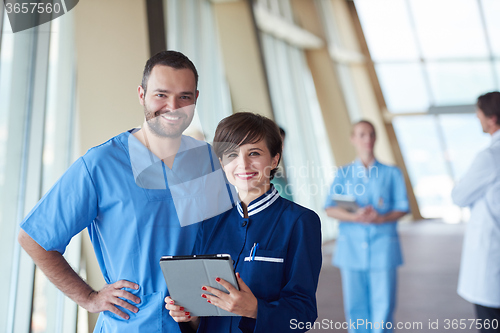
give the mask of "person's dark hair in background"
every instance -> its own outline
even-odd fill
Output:
[[[282,140],[278,126],[272,120],[260,115],[248,112],[238,112],[220,121],[217,127],[215,136],[213,141],[213,145],[215,152],[219,159],[222,159],[223,154],[240,146],[251,143],[252,145],[264,139],[272,158],[279,154],[281,160],[282,148]],[[270,179],[272,180],[278,168],[271,170]]]
[[[285,130],[281,127],[279,127],[280,134],[282,138],[283,142],[285,140],[286,134]]]
[[[194,74],[196,83],[196,89],[198,84],[198,73],[194,65],[191,60],[181,53],[176,51],[161,51],[149,59],[146,64],[144,70],[141,85],[143,88],[146,95],[147,88],[147,83],[151,72],[153,68],[157,65],[162,65],[171,67],[175,69],[182,69],[186,68],[192,70]]]
[[[500,92],[496,91],[490,92],[485,94],[478,97],[477,102],[477,107],[483,112],[486,117],[490,118],[494,116],[496,117],[496,123],[500,126]]]

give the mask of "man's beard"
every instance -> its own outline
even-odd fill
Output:
[[[180,137],[185,130],[189,125],[193,117],[189,118],[184,112],[179,112],[180,109],[170,112],[153,111],[149,110],[145,103],[144,108],[145,117],[149,127],[153,134],[159,137],[168,138],[175,138]],[[166,114],[171,117],[180,117],[181,122],[178,127],[174,126],[170,127],[167,125],[162,124],[161,116]],[[194,104],[187,107],[181,109],[192,108],[196,106]]]

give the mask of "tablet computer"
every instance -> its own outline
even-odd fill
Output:
[[[186,311],[190,312],[192,316],[237,316],[218,307],[208,303],[206,299],[201,297],[202,293],[207,293],[201,290],[201,286],[209,286],[218,289],[227,293],[228,291],[214,280],[218,277],[227,281],[237,289],[239,289],[234,271],[233,262],[229,254],[214,254],[212,255],[172,256],[165,256],[160,259],[160,264],[167,286],[170,296],[176,304],[184,307]]]
[[[338,207],[342,208],[347,210],[347,211],[352,213],[358,211],[359,207],[356,202],[354,196],[344,195],[333,195],[332,198],[334,200]]]

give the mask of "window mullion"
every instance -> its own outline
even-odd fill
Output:
[[[23,157],[19,200],[16,235],[19,230],[19,223],[40,198],[42,190],[42,163],[44,136],[45,113],[48,69],[48,63],[50,39],[50,23],[30,29],[26,33],[33,34],[33,44],[32,65],[30,83],[30,91],[28,91],[27,117],[25,131],[25,144],[23,148]],[[30,257],[20,249],[20,245],[15,241],[14,248],[14,253],[18,266],[13,272],[12,277],[16,287],[12,289],[16,296],[11,301],[11,308],[13,308],[12,326],[12,332],[29,332],[31,320],[31,307],[33,296],[34,274],[34,264]]]

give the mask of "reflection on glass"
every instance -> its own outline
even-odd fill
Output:
[[[8,134],[8,117],[10,94],[10,90],[8,88],[12,79],[12,62],[14,43],[14,36],[10,27],[8,20],[4,20],[3,25],[3,30],[2,43],[0,46],[0,103],[0,188],[2,188],[5,180],[5,170]],[[2,218],[0,213],[0,224]]]
[[[499,18],[500,12],[500,1],[496,0],[481,0],[482,7],[486,23],[489,40],[489,44],[491,45],[494,56],[500,57],[500,22]]]
[[[193,61],[200,73],[198,89],[203,92],[198,99],[194,119],[184,134],[212,141],[216,126],[221,119],[231,114],[232,110],[229,88],[224,73],[224,69],[220,53],[217,29],[212,5],[209,1],[185,0],[164,0],[163,4],[167,15],[165,22],[167,34],[167,49],[177,50],[183,53]]]
[[[75,72],[74,51],[73,14],[71,12],[50,22],[51,37],[49,46],[46,96],[44,128],[41,189],[43,194],[51,187],[64,172],[72,161],[73,125],[73,106]],[[38,267],[35,273],[34,293],[33,297],[31,329],[31,333],[59,332],[67,332],[69,326],[73,332],[76,325],[76,318],[77,308],[75,303],[63,297],[61,292],[51,283]],[[80,247],[70,244],[66,249],[65,256],[71,265],[78,271],[79,263]],[[79,259],[74,260],[73,255]]]
[[[487,57],[489,56],[487,48],[477,0],[410,0],[412,14],[414,15],[415,23],[419,41],[425,58],[442,58]]]
[[[488,134],[483,133],[481,126],[477,117],[473,114],[451,114],[447,115],[439,115],[440,124],[443,131],[445,141],[445,145],[447,149],[444,156],[448,159],[452,167],[453,172],[453,176],[456,181],[460,180],[470,166],[472,161],[478,152],[486,148],[489,144],[491,140]]]
[[[393,122],[397,137],[405,162],[413,188],[421,213],[424,218],[442,218],[448,221],[458,221],[460,217],[460,210],[452,203],[450,194],[454,184],[452,179],[447,170],[446,163],[439,142],[440,142],[437,124],[433,115],[426,116],[415,116],[397,117]]]
[[[445,105],[474,104],[478,96],[484,93],[495,89],[493,73],[491,64],[487,61],[470,61],[466,62],[430,62],[427,65],[431,87],[434,94],[436,105]]]
[[[328,190],[328,183],[324,179],[331,179],[330,172],[334,163],[323,122],[313,80],[308,68],[303,51],[266,33],[261,33],[260,35],[269,84],[271,98],[276,122],[286,130],[287,136],[283,154],[283,160],[285,164],[288,183],[288,188],[292,193],[294,201],[316,210],[326,218],[322,205]],[[322,226],[323,239],[332,239],[336,232],[332,224]],[[318,146],[317,142],[323,142]]]
[[[356,7],[364,32],[365,37],[369,46],[371,57],[376,61],[382,61],[405,60],[412,61],[418,59],[418,54],[414,39],[405,1],[399,0],[384,0],[380,1],[366,0],[355,0]]]
[[[422,67],[420,63],[404,63],[402,64],[380,64],[376,65],[376,69],[379,80],[387,105],[388,110],[393,113],[404,112],[419,112],[428,110],[430,102],[424,79]]]

